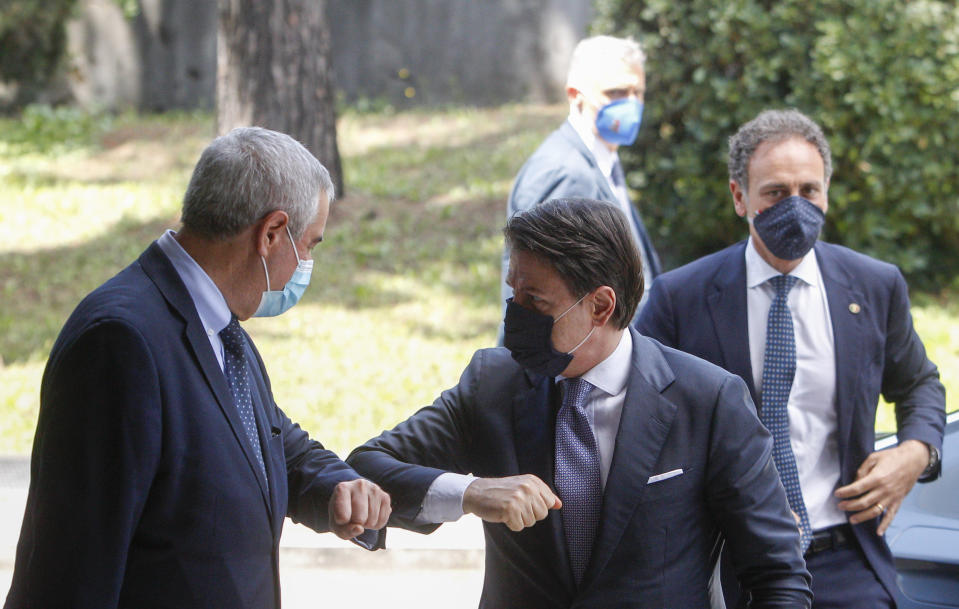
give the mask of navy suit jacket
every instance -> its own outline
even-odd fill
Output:
[[[858,467],[874,449],[876,410],[880,394],[895,404],[899,440],[917,439],[941,450],[945,418],[945,397],[936,366],[927,359],[922,342],[913,329],[906,283],[897,268],[838,245],[818,242],[814,249],[825,286],[832,325],[836,358],[836,401],[842,486],[854,482]],[[745,251],[748,242],[742,242],[660,276],[654,284],[638,324],[639,331],[665,344],[713,362],[745,380],[755,404],[760,404],[752,377],[747,322]],[[852,527],[868,561],[891,594],[895,587],[895,574],[891,554],[884,540],[876,534],[877,519]],[[938,477],[938,470],[929,479]]]
[[[336,484],[360,476],[300,429],[275,405],[264,366],[251,341],[247,353],[253,380],[252,394],[267,475],[265,480],[252,452],[228,386],[190,296],[171,263],[154,242],[139,259],[83,300],[70,317],[53,347],[42,382],[40,411],[31,464],[31,480],[12,584],[5,607],[49,609],[64,607],[198,608],[225,607],[258,609],[279,607],[278,546],[284,518],[289,515],[319,531],[328,529],[328,500]]]
[[[530,208],[546,200],[557,198],[585,198],[609,202],[619,207],[617,198],[597,165],[594,157],[570,123],[566,121],[548,137],[525,163],[516,177],[507,205],[507,217]],[[640,216],[634,206],[630,206],[632,222],[640,238],[642,248],[650,268],[650,276],[645,278],[647,287],[661,271],[660,262]],[[504,251],[502,267],[502,300],[512,295],[512,290],[504,283],[509,261],[509,251]]]
[[[485,580],[480,607],[500,609],[706,607],[708,585],[720,531],[726,536],[740,576],[757,598],[756,607],[808,607],[811,599],[805,567],[798,548],[798,535],[771,457],[771,438],[759,422],[743,381],[715,366],[661,345],[632,331],[632,367],[603,502],[600,525],[584,579],[577,588],[570,566],[560,512],[552,510],[546,519],[516,533],[503,524],[484,522],[486,545]],[[395,500],[391,524],[428,532],[437,526],[416,526],[414,520],[434,479],[446,470],[490,478],[532,473],[553,487],[554,432],[559,392],[552,379],[529,373],[517,365],[505,348],[478,350],[458,384],[398,426],[353,451],[347,461],[360,473],[381,485]],[[649,477],[682,468],[683,474],[648,485]]]

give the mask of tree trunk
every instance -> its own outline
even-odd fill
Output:
[[[325,19],[325,0],[219,0],[217,80],[217,130],[222,134],[237,126],[255,125],[286,133],[297,139],[320,160],[331,173],[338,195],[343,193],[342,169],[336,141],[334,98],[332,81],[330,32]]]

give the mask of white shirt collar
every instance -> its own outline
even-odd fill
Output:
[[[573,112],[569,113],[568,121],[580,137],[586,147],[592,154],[602,174],[609,179],[611,177],[613,165],[618,159],[617,153],[610,150],[600,138],[593,132],[592,127],[580,114]]]
[[[212,332],[217,334],[227,326],[232,318],[232,314],[224,297],[214,282],[198,263],[186,252],[175,238],[176,233],[169,229],[156,242],[173,265],[178,274],[185,285],[194,303],[201,321],[208,334]]]
[[[756,248],[751,234],[746,244],[745,259],[747,288],[757,287],[765,283],[770,279],[781,274],[781,273],[766,262],[760,255]],[[818,264],[814,250],[811,250],[812,255],[808,254],[801,261],[789,274],[796,277],[811,286],[818,286],[820,282]]]
[[[600,389],[609,395],[616,395],[622,392],[626,386],[629,379],[632,359],[632,342],[630,331],[627,329],[623,331],[618,345],[608,357],[585,373],[581,377],[595,387]]]

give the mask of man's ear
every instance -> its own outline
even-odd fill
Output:
[[[614,290],[610,287],[605,285],[596,288],[590,298],[592,306],[591,314],[594,325],[599,326],[605,326],[614,313],[616,305],[616,295]]]
[[[745,192],[741,186],[735,180],[729,180],[729,188],[733,198],[735,211],[741,217],[745,217],[747,210],[745,200]]]
[[[279,210],[274,210],[262,218],[255,226],[253,233],[257,251],[260,256],[267,257],[274,248],[283,244],[283,239],[286,238],[286,228],[289,220],[288,215],[285,211]]]

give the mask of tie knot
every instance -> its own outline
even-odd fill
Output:
[[[564,389],[563,405],[573,408],[582,408],[585,404],[587,395],[593,386],[587,381],[578,377],[565,379],[562,382]]]
[[[769,280],[770,282],[776,290],[777,297],[782,297],[788,294],[792,287],[794,286],[798,279],[797,277],[790,275],[777,275]]]
[[[229,324],[218,333],[224,345],[224,348],[234,354],[242,355],[244,349],[245,339],[237,317],[233,316]]]

